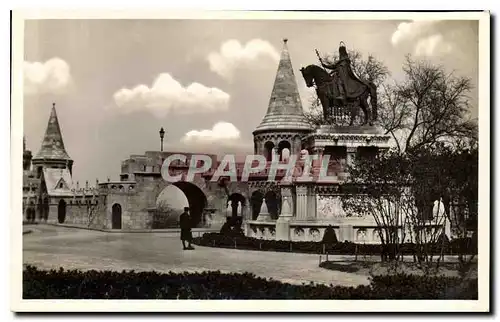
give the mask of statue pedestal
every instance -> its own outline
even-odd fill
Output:
[[[363,125],[348,125],[344,126],[332,124],[330,125],[321,125],[316,129],[315,133],[318,134],[365,134],[379,135],[383,135],[384,131],[381,127],[377,126]]]
[[[292,217],[293,216],[280,216],[276,222],[276,240],[280,240],[289,241],[291,236],[290,235],[290,221]]]
[[[260,213],[258,217],[257,216],[257,221],[267,222],[272,221],[271,215],[268,213]]]
[[[348,126],[326,125],[322,125],[312,133],[306,137],[307,148],[313,150],[314,148],[319,149],[323,149],[326,147],[336,146],[345,147],[368,147],[389,148],[390,135],[385,135],[382,129],[376,126]]]

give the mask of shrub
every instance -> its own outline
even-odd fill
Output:
[[[243,229],[241,228],[242,224],[242,218],[240,217],[227,217],[225,222],[221,228],[220,233],[222,235],[226,236],[239,237],[243,237],[244,235]]]
[[[395,276],[375,276],[370,284],[353,287],[330,286],[313,284],[294,285],[273,280],[261,278],[249,273],[237,274],[224,274],[217,271],[194,273],[179,273],[138,272],[88,271],[84,272],[75,270],[41,270],[29,265],[23,272],[23,299],[30,299],[477,299],[477,279],[464,282],[458,278],[417,276],[400,274]]]
[[[247,237],[240,235],[234,236],[215,233],[207,233],[200,237],[194,238],[192,243],[202,246],[230,248],[246,249],[268,251],[279,251],[320,254],[324,250],[330,254],[353,255],[353,254],[364,255],[379,255],[382,251],[382,244],[358,244],[350,242],[341,242],[333,243],[297,241],[297,242],[277,240],[266,240]],[[460,254],[477,254],[477,244],[469,237],[464,239],[454,239],[448,242],[441,241],[435,244],[426,245],[430,254],[438,255],[442,254],[447,255]],[[418,245],[407,243],[405,244],[397,245],[401,254],[406,255],[412,255],[416,253]],[[394,245],[387,245],[388,248]]]

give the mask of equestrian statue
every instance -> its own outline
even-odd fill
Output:
[[[375,84],[370,81],[365,81],[356,76],[351,67],[351,63],[345,45],[341,42],[339,48],[339,58],[335,63],[331,64],[323,62],[317,50],[316,51],[322,67],[313,64],[300,69],[308,88],[315,86],[316,92],[323,109],[323,115],[325,120],[331,120],[333,116],[332,111],[333,107],[351,111],[350,125],[352,125],[355,113],[352,112],[360,107],[364,113],[364,123],[361,125],[373,125],[373,121],[377,119],[377,90]],[[325,69],[331,70],[330,73]]]

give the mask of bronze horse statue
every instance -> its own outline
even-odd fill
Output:
[[[349,67],[349,80],[341,80],[336,72],[332,73],[337,76],[331,76],[327,71],[320,67],[314,64],[300,69],[308,88],[316,85],[317,95],[322,105],[324,118],[328,121],[332,116],[331,108],[336,107],[342,107],[346,108],[353,104],[357,109],[358,105],[364,112],[364,125],[368,124],[373,125],[373,120],[377,119],[377,97],[376,86],[372,82],[362,81],[354,75]],[[339,87],[342,81],[344,85],[344,93],[342,93]],[[353,122],[353,118],[351,113],[350,126]],[[370,97],[370,104],[367,102]]]

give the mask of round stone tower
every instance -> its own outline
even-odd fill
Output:
[[[287,39],[284,39],[283,47],[271,95],[267,112],[260,124],[253,132],[254,138],[254,153],[265,156],[268,161],[277,158],[283,159],[286,148],[290,156],[292,154],[299,155],[302,148],[302,138],[313,130],[304,115],[297,84],[292,65],[287,45]]]
[[[73,161],[66,152],[56,111],[54,102],[52,108],[44,138],[40,149],[37,155],[32,160],[33,169],[35,170],[37,178],[40,178],[44,168],[68,169],[71,174],[72,170]]]

